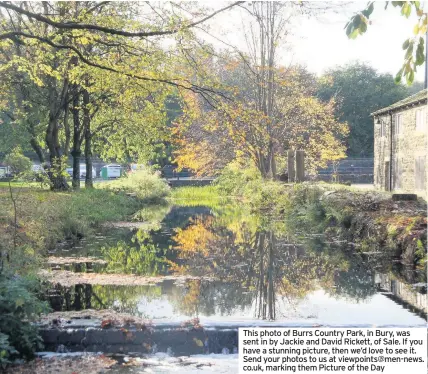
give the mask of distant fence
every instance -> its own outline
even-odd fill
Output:
[[[332,162],[324,169],[319,170],[317,180],[328,181],[333,181],[336,177],[338,182],[365,183],[373,183],[374,179],[374,158],[346,158],[348,159],[341,160],[337,162],[336,167]]]
[[[176,167],[171,165],[168,165],[161,168],[161,173],[162,177],[167,179],[176,178],[190,178],[194,176],[194,174],[188,169],[183,169],[179,171],[177,171]]]

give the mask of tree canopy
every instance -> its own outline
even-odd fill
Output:
[[[0,100],[2,111],[11,124],[22,129],[41,162],[48,161],[53,189],[68,189],[63,173],[68,156],[73,156],[73,186],[79,188],[79,155],[84,154],[87,170],[87,187],[92,185],[91,164],[93,149],[104,158],[122,161],[136,160],[147,161],[165,134],[166,113],[165,102],[169,95],[182,95],[185,90],[199,95],[211,104],[224,94],[208,79],[199,79],[195,61],[189,60],[186,54],[189,49],[201,49],[191,30],[214,16],[239,4],[235,2],[216,10],[170,3],[157,5],[137,2],[26,2],[18,3],[0,2],[0,16],[4,31],[0,34],[1,84],[3,89]]]
[[[336,100],[335,115],[338,120],[348,123],[350,131],[347,141],[347,155],[354,157],[372,157],[374,144],[373,133],[373,120],[370,116],[370,113],[387,106],[408,96],[416,89],[421,88],[417,83],[412,89],[400,84],[396,84],[392,75],[380,73],[367,64],[358,62],[353,64],[331,69],[324,73],[318,82],[317,95],[320,100],[327,102],[333,98]]]
[[[264,178],[276,178],[279,170],[284,171],[286,150],[291,149],[303,149],[306,153],[306,165],[308,170],[315,173],[318,168],[325,167],[328,161],[343,158],[345,149],[342,141],[348,132],[346,123],[339,123],[334,117],[334,99],[325,104],[314,97],[316,78],[300,66],[281,66],[277,60],[278,49],[289,30],[289,17],[287,12],[294,4],[265,2],[252,4],[249,8],[250,13],[255,19],[247,31],[248,53],[237,50],[225,53],[209,65],[212,72],[217,78],[220,86],[227,87],[227,91],[232,100],[221,99],[214,111],[194,99],[192,113],[185,112],[177,127],[177,140],[179,147],[176,160],[180,167],[190,167],[200,174],[214,174],[226,164],[236,159],[251,160]]]

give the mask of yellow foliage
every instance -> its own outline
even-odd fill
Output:
[[[175,248],[183,252],[188,253],[199,253],[207,256],[209,249],[209,244],[213,242],[216,238],[215,234],[209,230],[211,219],[212,218],[208,218],[204,221],[198,221],[193,223],[185,229],[177,229],[174,239],[177,244]]]

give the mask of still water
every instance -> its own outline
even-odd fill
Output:
[[[52,306],[57,310],[110,309],[144,317],[156,324],[181,322],[197,317],[203,325],[257,325],[266,324],[304,326],[426,326],[426,276],[423,271],[403,267],[398,260],[381,253],[361,253],[350,244],[301,227],[293,227],[283,217],[255,214],[235,201],[216,201],[211,204],[201,205],[196,202],[177,201],[175,205],[159,208],[149,221],[138,229],[120,228],[108,228],[90,240],[60,247],[51,255],[63,257],[89,256],[106,260],[105,264],[54,265],[54,269],[60,274],[62,270],[93,273],[92,281],[71,286],[56,286],[56,297],[52,298]],[[121,282],[121,274],[157,277],[150,285],[131,285]],[[96,274],[117,274],[109,284],[98,285]],[[182,275],[192,276],[192,280],[183,280]]]

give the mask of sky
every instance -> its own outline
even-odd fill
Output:
[[[290,29],[291,35],[287,37],[287,43],[279,48],[279,55],[283,64],[295,63],[304,64],[310,71],[319,75],[329,68],[357,61],[366,62],[382,73],[389,73],[395,75],[401,67],[404,57],[402,45],[406,39],[413,36],[413,28],[416,22],[416,15],[412,15],[409,19],[401,16],[399,8],[395,8],[389,5],[388,9],[384,10],[385,1],[376,2],[374,12],[370,18],[372,22],[366,33],[353,41],[347,38],[344,28],[345,24],[354,13],[365,8],[367,1],[358,2],[336,2],[337,7],[315,17],[300,16],[293,19]],[[245,49],[245,39],[242,27],[242,11],[234,10],[218,16],[212,23],[212,33],[226,42]],[[422,65],[416,73],[415,80],[424,81],[424,69]],[[210,3],[218,9],[223,2]],[[218,42],[213,40],[213,44],[222,45]]]

